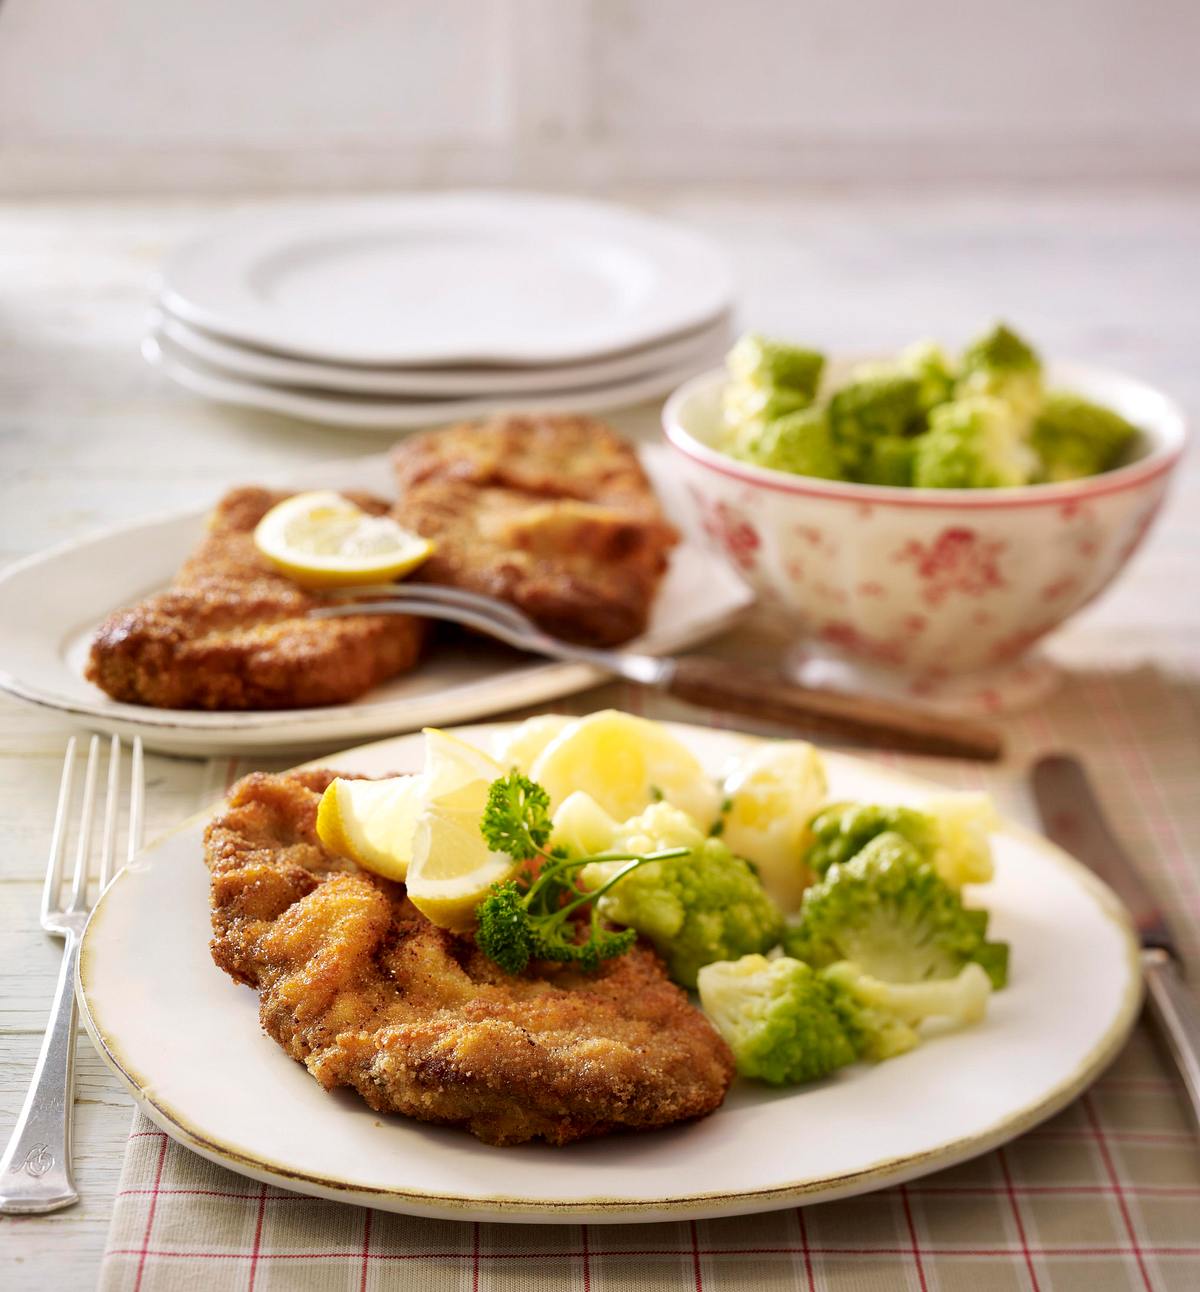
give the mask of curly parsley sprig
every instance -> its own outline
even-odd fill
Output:
[[[552,828],[549,797],[543,787],[515,770],[491,784],[480,828],[484,840],[493,851],[505,853],[518,862],[540,862],[536,872],[529,865],[515,878],[496,885],[477,907],[476,945],[507,973],[520,974],[532,959],[579,963],[584,969],[594,970],[602,960],[625,953],[637,938],[634,929],[616,931],[603,927],[596,901],[637,866],[687,855],[690,849],[679,847],[646,854],[612,852],[571,859],[560,849],[547,850]],[[624,861],[629,863],[595,891],[579,887],[579,871],[590,862]],[[587,938],[579,940],[579,923],[572,917],[590,904]]]

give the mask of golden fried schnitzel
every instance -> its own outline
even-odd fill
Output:
[[[665,518],[633,448],[603,423],[582,416],[507,416],[418,435],[402,442],[393,452],[399,498],[395,514],[403,525],[436,541],[437,551],[416,576],[420,580],[466,588],[512,602],[553,635],[591,645],[614,645],[643,632],[655,593],[678,535]]]
[[[116,700],[168,708],[233,709],[281,709],[331,704],[352,700],[379,682],[410,669],[417,661],[423,634],[423,622],[407,617],[363,616],[311,621],[305,614],[317,601],[260,556],[252,537],[261,516],[289,494],[245,486],[228,492],[211,515],[206,537],[178,573],[170,589],[110,615],[94,634],[85,675]],[[355,494],[352,501],[373,514],[384,514],[389,506],[378,499]]]
[[[732,1054],[709,1022],[668,979],[660,959],[641,945],[588,974],[570,965],[536,964],[519,977],[509,976],[476,950],[473,941],[436,928],[409,903],[403,888],[324,850],[314,826],[320,794],[337,773],[321,770],[278,775],[254,774],[241,781],[206,833],[206,859],[210,870],[214,961],[233,978],[259,990],[262,1027],[325,1087],[353,1086],[373,1109],[463,1127],[485,1142],[504,1146],[538,1138],[560,1144],[621,1129],[649,1129],[708,1114],[720,1105],[734,1074]]]

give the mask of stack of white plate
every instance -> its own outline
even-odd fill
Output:
[[[708,240],[683,227],[622,208],[570,199],[525,194],[451,193],[263,212],[241,217],[180,249],[167,264],[143,349],[146,357],[180,385],[213,400],[265,409],[331,425],[388,431],[511,410],[602,411],[662,395],[718,358],[729,341],[734,280],[726,259]]]

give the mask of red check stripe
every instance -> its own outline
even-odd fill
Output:
[[[1004,1187],[1008,1198],[1033,1292],[1040,1292],[1040,1287],[1029,1246],[1017,1194],[1013,1184],[1012,1176],[1004,1149],[999,1148],[996,1155],[1004,1180]]]
[[[153,1224],[155,1218],[164,1162],[166,1157],[168,1142],[166,1134],[159,1131],[160,1144],[144,1235],[140,1251],[134,1287],[134,1292],[140,1292]]]
[[[1108,1146],[1105,1134],[1095,1110],[1090,1093],[1084,1093],[1080,1102],[1094,1132],[1098,1150],[1114,1191],[1119,1211],[1134,1252],[1143,1285],[1148,1292],[1154,1292],[1126,1198]]]

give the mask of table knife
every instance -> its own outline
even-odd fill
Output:
[[[1186,980],[1177,946],[1161,909],[1107,822],[1081,763],[1069,755],[1047,755],[1035,764],[1032,774],[1033,790],[1045,833],[1052,841],[1084,863],[1112,888],[1128,909],[1134,921],[1142,948],[1141,956],[1149,1011],[1162,1033],[1184,1083],[1196,1122],[1200,1127],[1200,997]]]

